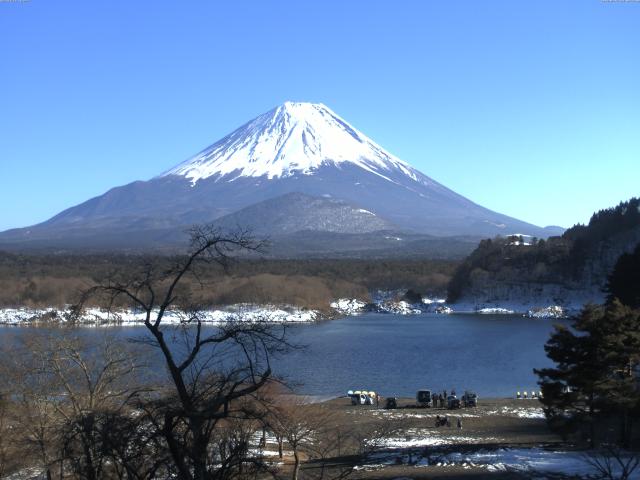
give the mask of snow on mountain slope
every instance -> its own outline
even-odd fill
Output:
[[[392,182],[387,172],[397,169],[414,180],[426,183],[409,164],[390,154],[345,121],[323,104],[285,102],[285,103],[247,123],[195,156],[162,174],[161,176],[176,175],[187,177],[194,184],[200,180],[218,175],[230,182],[240,177],[260,177],[266,175],[268,179],[289,177],[295,173],[310,175],[324,164],[349,162]]]
[[[335,235],[342,235],[355,248],[367,244],[386,251],[389,245],[378,243],[381,231],[395,231],[414,235],[490,237],[516,231],[544,238],[553,232],[485,208],[446,187],[389,153],[322,104],[286,102],[249,122],[188,160],[147,181],[137,181],[113,188],[101,195],[69,208],[46,221],[34,226],[0,233],[0,245],[66,246],[73,245],[90,248],[132,248],[167,245],[185,241],[184,231],[191,225],[220,221],[259,229],[269,235],[298,236],[287,245],[301,242],[327,255],[335,250]]]

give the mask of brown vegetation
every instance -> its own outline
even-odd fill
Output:
[[[240,303],[260,303],[289,304],[307,308],[326,309],[331,301],[340,298],[369,299],[368,291],[378,289],[410,289],[431,294],[443,294],[456,264],[450,261],[416,259],[412,260],[241,260],[229,265],[226,273],[217,265],[205,266],[200,273],[207,286],[204,290],[195,279],[185,279],[183,288],[190,290],[202,302],[207,302],[211,305],[226,305]],[[168,257],[152,257],[124,255],[18,255],[0,252],[0,307],[61,307],[78,302],[80,293],[115,272],[125,275],[133,273],[148,263],[169,265],[172,259]]]

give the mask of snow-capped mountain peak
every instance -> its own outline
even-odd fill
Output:
[[[161,176],[176,175],[186,177],[194,184],[200,180],[215,176],[231,182],[240,177],[258,177],[265,176],[270,179],[287,177],[297,174],[311,175],[324,164],[338,165],[344,162],[349,162],[390,181],[386,173],[397,169],[414,180],[418,180],[417,172],[408,164],[387,152],[324,105],[319,103],[286,102],[281,105],[257,117],[191,158],[162,174]]]

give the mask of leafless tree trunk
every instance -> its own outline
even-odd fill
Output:
[[[298,480],[303,453],[307,456],[313,453],[313,444],[324,429],[330,425],[331,413],[321,406],[311,404],[303,397],[287,395],[273,398],[273,406],[269,409],[269,413],[265,418],[269,429],[273,431],[277,438],[284,439],[291,450],[294,458],[294,464],[292,472],[292,480]],[[279,449],[280,454],[282,446],[280,442]]]
[[[144,265],[133,278],[111,278],[86,292],[76,310],[80,312],[83,304],[89,297],[102,296],[111,306],[122,300],[145,314],[144,324],[150,337],[147,341],[159,350],[170,381],[170,389],[160,395],[150,396],[150,402],[145,407],[152,417],[157,432],[163,438],[177,476],[186,480],[221,478],[220,461],[211,451],[212,441],[222,420],[233,418],[251,419],[253,414],[241,400],[255,395],[269,381],[271,374],[270,356],[288,348],[283,329],[275,329],[264,322],[231,322],[212,329],[203,327],[203,308],[193,302],[189,294],[181,290],[181,282],[190,275],[199,280],[198,271],[200,265],[215,262],[225,267],[231,255],[240,250],[257,251],[263,246],[244,231],[232,235],[226,235],[210,227],[197,227],[191,233],[191,246],[188,254],[177,258],[172,266],[165,268],[150,264]],[[180,317],[180,324],[172,329],[165,321],[168,313]]]

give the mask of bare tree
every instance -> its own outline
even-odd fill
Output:
[[[292,480],[298,479],[302,459],[302,455],[308,455],[313,453],[313,446],[317,441],[322,431],[329,427],[331,415],[325,408],[309,403],[307,398],[289,395],[276,400],[266,419],[268,427],[279,439],[284,439],[291,450],[294,458],[294,466],[292,472]]]
[[[113,420],[120,415],[140,392],[140,388],[136,384],[134,374],[139,367],[133,357],[113,339],[104,338],[98,350],[77,337],[63,337],[57,341],[48,354],[47,362],[60,391],[66,398],[66,402],[58,404],[58,411],[64,417],[63,444],[64,458],[70,462],[75,473],[88,480],[95,480],[102,477],[105,469],[110,441],[108,440]]]
[[[61,398],[53,394],[54,388],[52,378],[36,353],[43,344],[43,337],[37,331],[11,346],[3,345],[0,357],[0,378],[5,380],[6,397],[11,399],[11,417],[19,431],[14,433],[13,440],[23,451],[23,466],[33,466],[33,459],[36,458],[36,466],[43,471],[48,479],[52,478],[51,469],[59,451],[57,447],[57,436],[60,418],[54,403]]]
[[[221,467],[220,451],[213,452],[214,440],[226,421],[231,418],[252,420],[252,415],[241,400],[255,395],[270,379],[272,372],[270,362],[271,356],[288,348],[283,328],[276,329],[264,322],[230,322],[215,328],[206,328],[203,324],[203,305],[195,303],[191,293],[182,288],[182,281],[189,276],[194,277],[205,288],[199,277],[200,266],[213,262],[225,267],[231,256],[239,251],[257,251],[263,247],[244,230],[228,236],[211,227],[197,227],[191,233],[191,244],[187,254],[176,258],[169,266],[149,264],[143,265],[137,274],[126,278],[112,277],[87,291],[76,310],[80,312],[85,301],[93,297],[102,297],[110,307],[123,302],[144,313],[144,324],[150,337],[146,340],[159,350],[161,360],[168,373],[169,387],[149,397],[139,408],[144,408],[154,429],[164,440],[176,477],[187,480],[230,477],[230,473]],[[166,320],[169,315],[180,320],[177,326],[167,325]]]
[[[601,478],[609,480],[625,480],[629,479],[640,464],[640,456],[635,452],[631,452],[625,451],[614,445],[605,445],[601,450],[590,452],[583,457],[585,462],[594,468],[598,473]]]
[[[82,478],[101,478],[106,459],[104,419],[121,413],[137,391],[133,375],[137,366],[129,352],[108,336],[99,344],[89,343],[86,339],[62,328],[43,331],[36,331],[22,338],[22,343],[2,354],[4,376],[11,383],[10,392],[13,404],[14,422],[20,433],[16,441],[21,442],[38,461],[38,465],[49,480],[53,477],[56,464],[59,478],[72,471]]]

